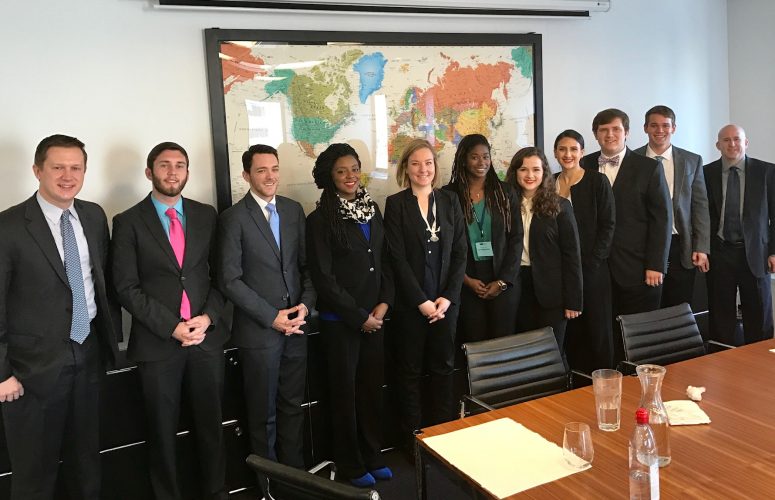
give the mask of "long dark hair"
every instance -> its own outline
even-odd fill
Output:
[[[471,134],[465,136],[458,144],[453,162],[450,183],[457,194],[467,224],[471,224],[474,219],[473,203],[470,196],[467,169],[467,157],[473,148],[480,145],[485,146],[490,154],[491,147],[486,138],[480,134]],[[511,210],[510,201],[503,188],[493,168],[491,159],[491,165],[485,176],[484,190],[486,207],[492,213],[499,212],[504,221],[507,232],[511,230]]]
[[[316,186],[323,191],[317,205],[328,225],[331,234],[345,249],[350,247],[345,228],[345,223],[338,211],[340,201],[333,181],[332,172],[335,164],[339,158],[350,156],[355,158],[360,169],[361,162],[357,153],[348,143],[334,143],[319,155],[315,162],[312,173]]]
[[[542,182],[538,187],[532,201],[532,212],[541,216],[552,217],[556,217],[560,212],[560,197],[556,192],[554,178],[550,169],[548,161],[545,155],[539,148],[533,147],[526,147],[519,150],[512,159],[506,175],[506,182],[514,186],[522,200],[522,188],[517,181],[516,171],[522,166],[525,158],[536,156],[541,160],[543,172]]]

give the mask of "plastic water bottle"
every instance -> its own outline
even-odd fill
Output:
[[[639,408],[636,412],[636,425],[629,443],[629,484],[630,500],[659,500],[659,472],[657,447],[653,432],[649,425],[649,412],[644,408]]]

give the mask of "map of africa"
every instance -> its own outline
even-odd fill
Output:
[[[373,197],[383,206],[385,197],[399,189],[394,178],[395,164],[405,144],[416,137],[427,138],[438,152],[442,185],[448,182],[456,144],[467,134],[480,133],[488,137],[493,147],[493,159],[497,172],[503,174],[513,153],[520,147],[534,144],[534,115],[533,54],[530,46],[440,46],[324,45],[272,44],[252,42],[227,42],[220,45],[232,195],[234,203],[247,192],[248,187],[242,178],[241,154],[253,143],[264,143],[278,148],[281,168],[281,193],[300,201],[309,214],[320,194],[312,182],[311,171],[316,156],[332,142],[347,142],[358,151],[363,167],[363,179]]]

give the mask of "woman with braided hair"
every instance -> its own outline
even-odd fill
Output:
[[[360,186],[361,163],[357,153],[349,144],[331,144],[316,160],[313,170],[314,181],[322,193],[316,208],[307,218],[307,251],[312,280],[318,294],[317,307],[326,355],[332,414],[334,455],[338,470],[355,485],[361,487],[373,486],[376,479],[390,479],[393,473],[384,464],[381,454],[381,433],[383,362],[383,321],[393,298],[393,281],[389,265],[383,265],[384,231],[381,213],[365,189]]]
[[[516,317],[512,312],[517,310],[519,299],[519,289],[515,287],[520,267],[519,262],[522,251],[523,232],[518,200],[513,188],[499,180],[492,166],[491,148],[486,138],[478,133],[466,136],[459,142],[452,167],[451,182],[443,188],[453,192],[457,195],[467,227],[468,252],[458,327],[458,343],[483,340],[516,333],[515,325]]]

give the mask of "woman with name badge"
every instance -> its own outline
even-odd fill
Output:
[[[472,134],[466,136],[459,142],[452,167],[451,181],[444,189],[455,193],[462,210],[467,227],[468,253],[462,292],[457,337],[459,344],[498,337],[516,333],[516,316],[510,313],[516,310],[519,299],[519,290],[514,286],[519,272],[519,260],[522,253],[523,235],[519,201],[513,188],[499,180],[492,165],[490,144],[482,134]]]
[[[383,323],[389,306],[393,301],[393,281],[385,250],[383,221],[378,207],[360,184],[361,164],[358,154],[350,145],[340,143],[331,145],[316,159],[312,177],[322,193],[316,208],[307,218],[307,250],[312,280],[318,295],[317,307],[326,355],[332,418],[334,458],[340,474],[358,487],[374,486],[376,480],[390,479],[393,475],[381,456],[383,360]]]
[[[432,145],[427,140],[415,139],[404,148],[397,167],[396,178],[399,186],[406,189],[388,197],[385,208],[386,235],[395,279],[395,307],[389,332],[397,371],[397,393],[400,403],[400,429],[407,444],[414,431],[424,425],[446,421],[454,418],[456,404],[453,400],[452,375],[455,351],[454,339],[466,258],[465,226],[459,203],[453,193],[433,188],[438,182],[437,157]],[[420,377],[426,371],[430,374],[431,416],[423,421],[421,411]]]
[[[567,320],[578,317],[582,310],[582,275],[578,231],[570,202],[557,194],[548,161],[540,148],[526,147],[518,151],[512,159],[505,180],[516,188],[520,199],[524,238],[520,275],[521,294],[517,317],[517,329],[522,331],[551,326],[564,359],[565,331]]]

